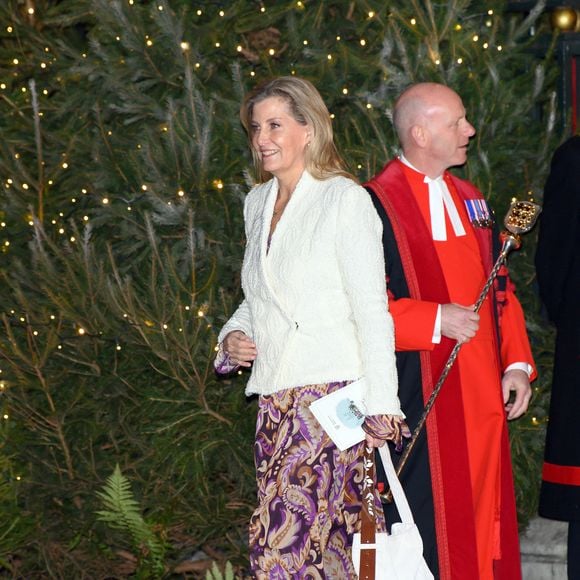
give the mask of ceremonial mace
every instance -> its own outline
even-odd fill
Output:
[[[504,220],[505,230],[501,231],[502,249],[474,306],[473,311],[477,313],[486,297],[501,267],[506,262],[508,253],[521,246],[521,235],[530,231],[535,224],[541,211],[541,205],[528,201],[512,201]],[[416,443],[433,405],[458,355],[461,345],[458,341],[450,354],[439,379],[432,392],[417,425],[412,434],[411,438],[402,455],[396,470],[397,476],[399,476],[407,462],[409,456]],[[381,499],[389,504],[392,500],[390,489],[387,493],[381,494]]]

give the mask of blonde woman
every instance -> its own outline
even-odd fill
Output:
[[[368,445],[381,446],[387,438],[400,444],[402,432],[407,430],[398,400],[392,319],[387,308],[384,261],[381,241],[382,227],[369,196],[346,171],[334,145],[330,114],[312,83],[296,77],[280,77],[260,86],[245,98],[240,115],[248,136],[261,183],[252,189],[246,199],[244,212],[247,243],[242,270],[242,286],[245,299],[219,334],[220,350],[215,364],[219,373],[242,367],[252,367],[245,393],[259,396],[255,452],[259,504],[250,521],[250,557],[252,572],[258,578],[355,578],[349,554],[352,535],[358,529],[361,500],[362,452],[364,441],[341,453],[308,410],[311,402],[365,376],[367,416],[364,425]]]

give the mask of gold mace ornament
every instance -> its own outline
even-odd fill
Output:
[[[541,211],[541,206],[531,201],[519,201],[515,200],[511,204],[504,219],[505,230],[500,233],[502,245],[499,255],[474,306],[473,310],[476,314],[480,309],[501,267],[505,264],[508,255],[512,250],[517,249],[521,246],[521,235],[530,231],[535,224]],[[395,471],[399,477],[417,441],[435,401],[456,359],[462,344],[457,342],[451,352],[440,376],[425,406],[424,410],[398,463]],[[386,503],[390,503],[393,499],[390,490],[385,493],[381,494],[381,500]]]
[[[565,32],[574,31],[577,27],[580,20],[578,13],[574,8],[565,6],[556,7],[552,12],[551,17],[552,28]]]

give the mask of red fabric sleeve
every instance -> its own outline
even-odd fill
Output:
[[[537,376],[537,370],[534,362],[526,329],[525,319],[522,307],[513,290],[513,285],[509,283],[506,292],[506,300],[503,307],[500,321],[501,343],[501,359],[503,370],[512,363],[523,362],[530,364],[533,370],[530,380],[534,380]]]
[[[432,341],[438,307],[438,303],[417,300],[408,298],[402,298],[397,300],[391,299],[389,303],[389,309],[393,317],[395,332],[395,351],[433,350],[435,345]]]

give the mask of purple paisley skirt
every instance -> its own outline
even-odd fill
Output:
[[[352,534],[360,530],[359,512],[361,508],[363,442],[341,453],[318,423],[308,408],[313,401],[347,384],[347,381],[288,389],[259,399],[255,449],[258,496],[258,506],[250,520],[249,541],[250,561],[252,572],[258,580],[315,579],[353,579],[357,577],[351,561]],[[377,529],[384,532],[384,522],[380,500],[377,493],[375,501],[378,515]]]

